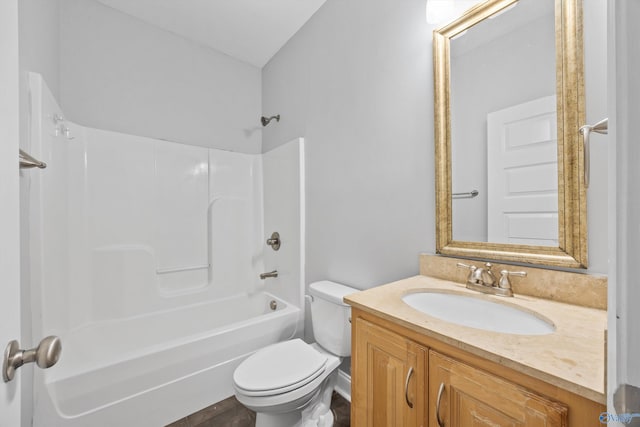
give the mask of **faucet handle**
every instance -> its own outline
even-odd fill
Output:
[[[509,280],[509,276],[527,277],[527,273],[523,271],[515,271],[501,270],[500,275],[501,273],[501,276],[499,282],[499,288],[504,289],[511,289],[511,284]]]
[[[459,261],[456,265],[461,268],[466,268],[472,271],[474,271],[478,268],[476,266],[472,265],[465,264],[460,262]]]
[[[470,265],[458,262],[456,265],[461,268],[465,268],[469,269],[469,273],[467,277],[467,282],[470,283],[476,283],[477,281],[477,273],[481,273],[475,265]]]
[[[470,270],[469,276],[470,278],[473,274],[477,269],[478,268],[474,265],[470,265],[459,262],[455,265],[460,268],[466,268]]]

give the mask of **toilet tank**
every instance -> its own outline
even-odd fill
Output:
[[[350,306],[343,302],[343,297],[359,291],[353,288],[330,281],[321,281],[310,284],[309,293],[312,297],[311,308],[311,314],[314,336],[317,343],[326,350],[337,356],[346,357],[351,355],[351,326],[350,321],[351,311]]]

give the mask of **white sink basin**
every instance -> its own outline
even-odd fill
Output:
[[[497,303],[465,294],[459,294],[424,291],[405,295],[401,298],[406,304],[419,311],[445,321],[461,325],[484,330],[511,334],[530,335],[545,335],[555,332],[555,327],[552,322],[543,319],[530,312],[509,305]]]

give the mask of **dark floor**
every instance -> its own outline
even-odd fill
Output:
[[[350,427],[350,402],[348,401],[338,394],[334,392],[332,398],[332,402],[331,407],[334,412],[334,427]]]
[[[196,413],[190,415],[171,424],[167,427],[255,427],[255,413],[242,406],[233,396],[229,398],[208,407]],[[350,403],[338,394],[334,392],[331,407],[334,412],[335,418],[334,427],[350,427]]]

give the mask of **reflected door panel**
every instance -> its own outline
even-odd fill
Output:
[[[488,131],[488,240],[492,242],[552,246],[558,246],[558,194],[557,161],[556,96],[548,96],[491,113],[487,115]]]

